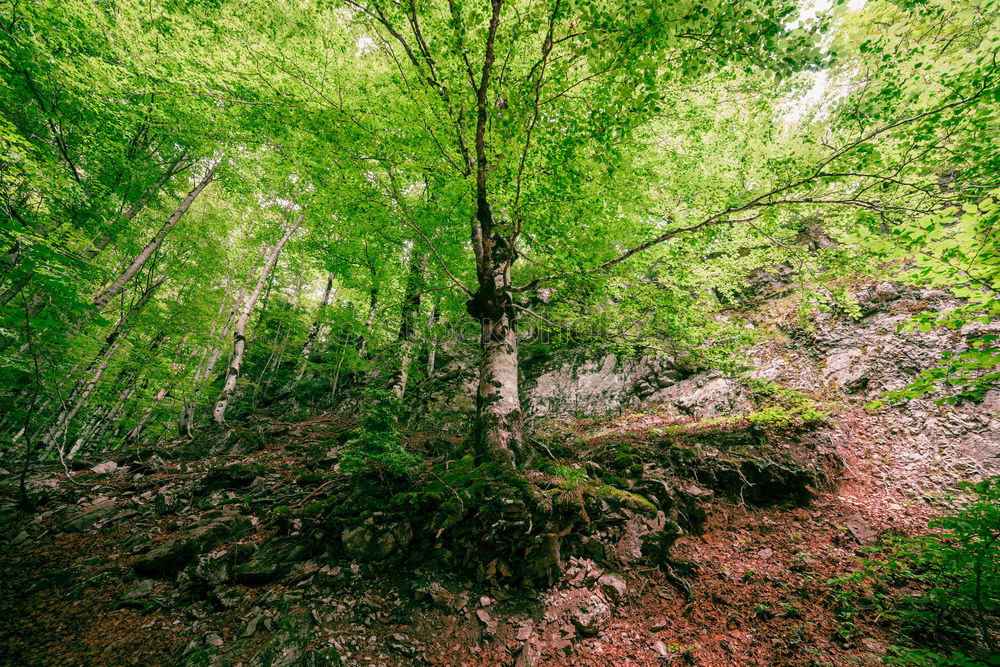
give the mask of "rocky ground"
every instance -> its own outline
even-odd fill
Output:
[[[511,480],[460,456],[456,438],[413,430],[407,444],[432,462],[411,484],[353,488],[333,471],[355,422],[335,411],[293,424],[264,419],[188,442],[35,470],[29,478],[34,510],[18,510],[13,476],[5,472],[0,483],[0,663],[12,665],[660,665],[877,665],[895,639],[892,625],[851,605],[851,584],[839,582],[883,536],[922,531],[931,514],[948,509],[941,497],[960,480],[1000,472],[1000,425],[996,392],[977,405],[945,408],[924,400],[887,411],[867,411],[863,405],[885,389],[899,388],[927,361],[961,342],[952,332],[899,333],[895,324],[935,299],[883,283],[859,290],[860,321],[831,316],[804,330],[775,299],[757,312],[758,326],[777,326],[776,337],[752,350],[757,371],[742,382],[713,372],[682,373],[669,363],[595,361],[581,371],[550,365],[531,386],[534,415],[549,415],[569,395],[596,415],[618,395],[642,395],[619,417],[560,418],[534,434],[539,456],[521,480]],[[948,649],[948,637],[928,638],[929,644]]]

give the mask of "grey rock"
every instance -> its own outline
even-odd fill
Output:
[[[733,379],[718,377],[709,380],[691,392],[690,381],[700,382],[703,378],[692,378],[671,388],[677,397],[672,401],[680,410],[699,419],[744,412],[752,411],[754,407],[745,389]]]
[[[627,583],[619,576],[611,573],[607,573],[600,576],[597,581],[599,589],[604,594],[611,600],[615,602],[621,601],[627,593],[628,589]]]
[[[873,544],[878,541],[878,535],[867,523],[860,514],[851,517],[845,521],[845,526],[857,542],[862,545],[868,545]]]
[[[419,588],[414,591],[416,600],[429,599],[434,606],[443,608],[448,606],[454,601],[455,596],[439,583],[433,582],[425,587]]]
[[[244,627],[240,635],[243,638],[248,638],[253,636],[260,630],[265,628],[269,630],[272,624],[269,618],[263,614],[259,613],[251,618]]]
[[[248,518],[238,513],[227,510],[209,512],[199,521],[179,536],[162,542],[136,561],[133,567],[137,573],[153,576],[161,576],[173,574],[181,569],[197,555],[213,548],[226,540],[241,537],[249,533],[252,527]]]
[[[224,557],[216,557],[216,554],[210,553],[198,556],[193,564],[187,567],[190,571],[190,579],[209,588],[214,588],[228,582],[231,578],[228,560]]]
[[[543,647],[540,641],[531,640],[526,642],[519,651],[515,660],[514,667],[536,667],[541,661]]]
[[[407,522],[393,522],[381,525],[371,517],[359,526],[344,529],[341,536],[345,552],[352,559],[363,561],[376,561],[383,560],[407,546],[413,537],[412,526]]]
[[[882,301],[892,301],[900,298],[900,287],[897,283],[887,282],[881,282],[874,289],[876,297]]]
[[[570,618],[573,624],[581,634],[589,636],[596,635],[610,623],[612,616],[610,606],[597,595],[592,594],[582,598],[575,603],[570,610]]]
[[[185,503],[184,498],[176,486],[165,486],[157,491],[154,501],[154,509],[158,515],[163,515],[175,512],[183,507]]]
[[[280,625],[282,629],[271,638],[247,663],[248,667],[330,667],[343,664],[338,651],[332,646],[321,648],[309,648],[314,639],[313,619],[308,612],[298,611],[285,618]]]
[[[145,609],[149,604],[152,598],[155,587],[155,581],[150,579],[145,579],[139,581],[131,587],[118,596],[114,603],[114,608],[118,609],[123,608],[130,608]]]
[[[239,605],[247,599],[242,591],[236,588],[229,588],[229,589],[213,591],[213,599],[224,609],[231,609]]]
[[[118,513],[119,507],[112,498],[100,498],[85,506],[78,512],[69,518],[60,528],[65,532],[77,532],[82,531],[110,518]]]
[[[307,545],[292,539],[279,539],[265,542],[256,555],[247,562],[233,567],[233,577],[236,582],[247,584],[262,584],[272,581],[288,574],[296,563],[306,560],[309,555],[309,549]]]

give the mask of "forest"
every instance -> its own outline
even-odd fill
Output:
[[[89,665],[1000,665],[1000,0],[270,0],[0,0],[0,626],[0,664]]]

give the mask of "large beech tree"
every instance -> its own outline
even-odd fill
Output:
[[[802,67],[816,58],[813,32],[789,32],[784,27],[796,6],[790,2],[696,3],[577,2],[562,0],[541,3],[494,0],[488,3],[456,0],[404,3],[348,0],[346,6],[361,25],[358,38],[376,42],[373,51],[389,61],[393,74],[378,84],[392,88],[386,96],[413,98],[409,112],[421,118],[434,151],[424,154],[392,153],[413,171],[447,170],[449,180],[466,185],[470,243],[474,257],[475,283],[458,286],[468,294],[467,313],[482,325],[475,441],[481,452],[511,465],[526,458],[519,388],[516,292],[536,287],[515,285],[515,264],[537,234],[551,234],[550,227],[573,229],[581,244],[602,244],[600,216],[616,216],[614,198],[636,199],[623,190],[643,179],[630,165],[633,148],[628,145],[670,100],[668,83],[715,68],[761,63],[780,72]]]

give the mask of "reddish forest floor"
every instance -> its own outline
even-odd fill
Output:
[[[674,547],[674,556],[696,567],[684,580],[691,589],[687,594],[657,567],[637,567],[620,573],[628,583],[628,592],[615,604],[613,621],[593,637],[579,637],[571,625],[532,634],[546,665],[637,665],[688,664],[708,667],[746,665],[876,665],[893,639],[892,628],[842,603],[844,587],[831,581],[857,568],[864,546],[886,532],[909,533],[924,527],[931,506],[917,503],[897,504],[884,496],[867,466],[862,438],[857,448],[843,455],[846,466],[835,490],[821,493],[805,507],[750,508],[719,499],[710,503],[704,534],[683,536]],[[295,612],[295,581],[233,588],[237,603],[228,609],[185,604],[167,581],[156,582],[157,604],[119,606],[123,591],[135,584],[129,568],[137,556],[117,549],[137,528],[126,521],[97,532],[59,532],[63,508],[53,503],[26,518],[25,538],[0,548],[0,663],[9,665],[176,665],[185,645],[215,633],[226,646],[240,634],[255,609],[288,593]],[[299,604],[317,623],[314,643],[350,647],[347,665],[514,665],[528,632],[523,629],[575,589],[566,581],[544,595],[502,587],[482,588],[449,572],[375,572],[348,593]],[[469,602],[441,608],[412,602],[413,580],[440,580]],[[284,453],[282,439],[252,456],[291,475],[299,460]],[[296,426],[288,439],[327,437],[338,429],[321,418]],[[230,654],[223,648],[215,664],[241,664],[267,637],[255,638]],[[116,486],[88,472],[75,475],[76,483],[116,498]],[[145,481],[150,488],[186,474],[173,463]],[[165,518],[156,526],[162,540],[174,526]],[[68,489],[65,473],[54,476]],[[131,498],[139,489],[122,492]]]

